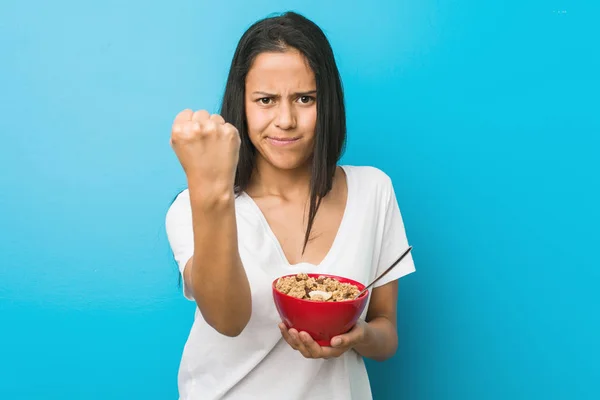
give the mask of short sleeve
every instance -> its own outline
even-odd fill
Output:
[[[185,281],[183,272],[187,263],[193,255],[194,248],[193,225],[189,193],[186,189],[178,195],[167,212],[165,221],[167,237],[175,260],[178,265],[179,270],[183,284],[183,291],[184,297],[190,300],[194,300],[192,293],[188,285]]]
[[[388,176],[386,182],[387,189],[384,193],[387,200],[382,202],[385,208],[383,231],[380,254],[378,262],[376,276],[378,276],[382,273],[404,253],[409,246],[403,220],[392,183]],[[412,251],[386,275],[375,284],[374,287],[382,286],[415,271]]]

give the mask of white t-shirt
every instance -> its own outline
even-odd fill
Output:
[[[273,280],[285,274],[304,272],[332,274],[347,277],[367,284],[396,260],[409,247],[401,215],[390,178],[383,172],[373,167],[342,166],[347,176],[348,194],[345,211],[336,237],[330,250],[319,266],[306,263],[290,265],[280,245],[255,202],[245,192],[235,199],[235,205],[240,255],[250,284],[252,297],[252,314],[249,322],[241,334],[233,338],[222,335],[207,324],[197,308],[193,325],[184,349],[178,376],[180,400],[246,399],[327,400],[367,400],[372,398],[368,376],[362,357],[353,349],[334,359],[305,359],[300,352],[294,350],[282,339],[278,326],[281,321],[273,301],[271,285]],[[186,189],[176,199],[167,213],[166,226],[169,242],[181,272],[194,252],[193,233],[189,193]],[[415,271],[413,260],[410,252],[393,270],[374,286],[380,286]],[[193,301],[184,281],[184,296]],[[361,317],[365,319],[368,304]]]

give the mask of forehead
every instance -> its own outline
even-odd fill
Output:
[[[246,77],[246,85],[249,89],[264,90],[306,90],[315,90],[315,76],[304,56],[296,50],[289,50],[285,52],[267,52],[259,54],[255,59]]]

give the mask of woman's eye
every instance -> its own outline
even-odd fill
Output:
[[[269,105],[271,100],[271,98],[265,97],[266,98],[261,98],[258,100],[261,104],[265,105]]]
[[[301,96],[299,99],[301,103],[306,104],[308,104],[314,100],[315,99],[311,96]]]

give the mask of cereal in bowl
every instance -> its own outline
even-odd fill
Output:
[[[343,283],[331,277],[320,276],[317,278],[310,277],[304,273],[300,273],[294,276],[282,277],[276,283],[276,289],[281,292],[296,298],[318,301],[334,302],[354,299],[360,291],[357,286],[349,283]]]

